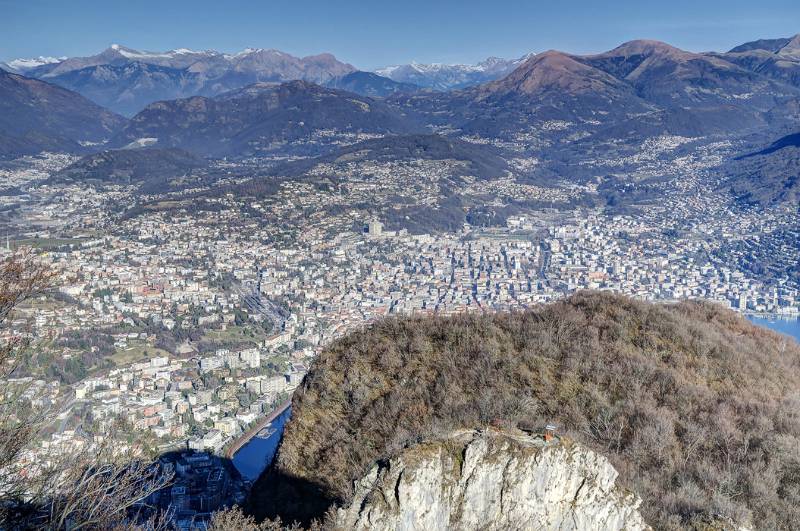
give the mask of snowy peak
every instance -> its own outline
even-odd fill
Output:
[[[248,47],[241,51],[236,53],[230,54],[224,54],[224,57],[229,60],[234,59],[245,57],[252,55],[258,54],[267,51],[261,48],[254,48]]]
[[[58,58],[54,57],[38,56],[40,57],[27,59],[23,58],[17,59],[5,63],[9,68],[18,73],[22,73],[44,65],[52,64],[60,62],[66,59],[66,57],[62,57]]]
[[[200,52],[185,48],[178,48],[180,49],[171,50],[170,52],[166,52],[170,55],[178,55],[199,54],[207,54],[212,53],[207,51],[203,52]]]
[[[532,52],[514,60],[508,60],[496,57],[490,57],[476,65],[478,67],[485,72],[501,71],[507,73],[525,62],[536,54]]]
[[[212,50],[200,51],[183,47],[165,51],[152,51],[135,49],[114,42],[97,54],[85,57],[28,59],[11,61],[9,65],[0,64],[2,70],[17,73],[47,81],[78,92],[93,101],[124,115],[132,116],[154,101],[189,97],[200,94],[215,95],[259,82],[282,82],[302,80],[323,84],[356,71],[353,66],[339,61],[332,55],[326,53],[300,58],[278,50],[252,47],[235,53],[223,53]]]
[[[518,59],[510,60],[494,57],[490,57],[476,64],[467,64],[423,63],[412,62],[405,65],[394,65],[376,70],[375,73],[401,83],[410,83],[423,87],[443,91],[468,87],[499,79],[512,71],[534,54],[528,54]]]
[[[277,60],[310,61],[317,63],[331,63],[338,62],[335,57],[329,54],[322,54],[300,59],[279,50],[258,48],[247,48],[237,53],[224,53],[213,50],[200,51],[187,48],[179,48],[167,51],[143,51],[115,43],[96,55],[81,57],[41,57],[30,59],[15,59],[4,63],[9,70],[19,73],[39,69],[32,74],[36,77],[51,77],[91,66],[118,65],[127,62],[137,62],[172,68],[187,69],[196,64],[210,61],[218,65],[233,64],[253,58]],[[205,66],[201,64],[195,71],[206,71]],[[349,71],[356,70],[350,66]]]
[[[198,59],[206,57],[213,57],[221,54],[215,51],[196,51],[186,48],[180,48],[164,52],[141,51],[119,45],[120,44],[113,44],[102,54],[117,55],[134,61],[147,62],[149,61],[155,64],[159,64],[165,60],[176,60],[180,61],[190,57],[194,57]],[[173,66],[171,65],[161,65],[164,66]]]

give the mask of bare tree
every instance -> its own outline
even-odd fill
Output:
[[[5,502],[0,510],[0,519],[9,510],[9,500],[22,500],[30,490],[28,479],[23,476],[17,465],[20,454],[33,440],[44,423],[45,415],[26,406],[21,399],[28,387],[25,381],[12,379],[17,370],[24,351],[31,345],[31,335],[11,330],[11,321],[14,309],[28,300],[43,292],[51,286],[54,276],[50,269],[36,260],[30,252],[19,252],[0,263],[0,494]]]
[[[166,486],[170,478],[157,464],[144,460],[130,460],[126,454],[119,456],[110,455],[110,445],[106,445],[100,449],[101,455],[93,457],[87,451],[75,466],[61,467],[59,486],[54,492],[48,492],[42,513],[42,527],[49,529],[67,529],[74,531],[89,529],[108,529],[121,526],[136,527],[139,522],[137,517],[144,516],[136,507],[143,506],[148,496]],[[158,513],[149,513],[157,518],[150,522],[162,527],[167,523]]]
[[[0,265],[0,529],[119,529],[136,527],[137,508],[147,509],[143,502],[152,494],[167,485],[172,478],[158,464],[143,458],[135,448],[116,447],[114,434],[87,434],[85,444],[75,448],[52,447],[46,452],[34,452],[43,429],[55,420],[53,408],[34,406],[31,397],[30,379],[17,378],[23,354],[35,347],[35,338],[25,331],[13,330],[11,326],[14,310],[27,301],[47,291],[55,282],[56,274],[30,251],[23,251],[6,258]],[[164,527],[166,520],[149,510],[148,530]]]

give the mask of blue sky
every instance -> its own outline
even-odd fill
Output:
[[[737,44],[759,38],[790,36],[800,32],[800,0],[703,0],[543,1],[399,0],[393,1],[305,0],[217,1],[199,0],[129,0],[122,2],[111,0],[0,0],[0,60],[41,55],[91,55],[114,43],[145,50],[164,50],[182,47],[236,52],[246,47],[276,48],[300,56],[328,51],[362,69],[407,62],[475,62],[489,56],[516,57],[530,51],[557,49],[575,53],[598,52],[635,38],[660,39],[690,51],[725,50]]]

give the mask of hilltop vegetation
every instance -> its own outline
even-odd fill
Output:
[[[541,427],[554,422],[568,436],[608,457],[620,473],[620,481],[643,497],[642,513],[654,528],[671,529],[742,523],[770,529],[791,528],[800,518],[800,417],[800,347],[790,339],[754,326],[734,313],[708,303],[689,302],[673,305],[653,305],[606,293],[582,293],[527,313],[386,319],[336,342],[317,359],[293,401],[293,413],[274,469],[257,484],[250,509],[259,516],[308,519],[321,514],[330,503],[346,503],[352,494],[352,480],[361,477],[373,462],[395,454],[406,446],[457,428],[492,424]]]
[[[275,168],[274,173],[284,177],[306,174],[319,164],[330,164],[356,162],[386,163],[400,161],[430,160],[441,161],[455,161],[463,164],[452,168],[452,175],[473,175],[481,179],[490,179],[505,176],[510,168],[497,149],[490,146],[471,144],[458,139],[450,138],[435,134],[413,134],[411,135],[394,135],[365,141],[338,149],[332,153],[313,158],[287,163]]]
[[[259,83],[212,98],[197,96],[185,99],[153,103],[137,114],[113,140],[112,145],[123,146],[143,138],[157,138],[156,147],[182,149],[198,155],[210,157],[264,155],[275,151],[284,152],[292,148],[286,143],[299,142],[301,150],[310,150],[316,135],[322,135],[319,140],[327,142],[325,132],[335,131],[355,135],[364,133],[373,134],[408,133],[417,129],[415,124],[380,101],[302,81],[293,81],[278,85],[270,83]]]

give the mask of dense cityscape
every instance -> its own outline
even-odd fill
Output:
[[[47,529],[77,529],[96,509],[70,509],[69,490],[90,478],[107,494],[128,489],[104,484],[137,471],[145,486],[130,487],[126,502],[86,528],[120,525],[227,531],[240,525],[213,526],[215,515],[271,520],[284,509],[304,525],[324,520],[331,528],[390,529],[382,504],[409,511],[403,529],[426,529],[415,507],[436,497],[414,482],[414,444],[431,444],[463,492],[449,500],[449,528],[498,529],[522,503],[464,526],[471,470],[495,466],[486,448],[553,455],[571,437],[604,459],[565,444],[566,464],[612,487],[620,470],[622,489],[599,487],[615,509],[588,516],[620,520],[607,528],[750,529],[753,519],[785,523],[797,468],[791,449],[800,430],[795,413],[793,345],[735,315],[800,323],[800,134],[800,36],[747,42],[726,52],[689,52],[658,41],[636,40],[591,56],[549,50],[471,64],[399,64],[363,71],[326,53],[303,57],[268,49],[145,52],[115,44],[95,56],[4,60],[0,65],[0,267],[0,395],[0,524],[38,517]],[[575,508],[546,517],[540,528],[580,528]],[[97,453],[114,464],[82,462],[75,478],[63,461]],[[60,485],[40,495],[23,483],[51,474]],[[564,336],[550,334],[558,319],[587,328]],[[561,493],[576,507],[586,477]],[[777,453],[760,439],[762,432],[784,442]],[[533,332],[510,340],[520,322]],[[502,501],[509,467],[505,465],[498,497]],[[58,503],[68,506],[60,523],[55,523]],[[761,486],[761,475],[784,478]]]
[[[59,296],[41,299],[19,313],[11,333],[29,332],[48,341],[31,375],[55,403],[66,402],[53,440],[79,442],[83,434],[74,429],[83,422],[105,428],[122,418],[138,437],[147,434],[154,450],[186,448],[219,452],[296,388],[314,356],[333,339],[387,315],[520,309],[555,300],[580,289],[609,290],[648,300],[708,299],[741,311],[793,316],[800,311],[798,287],[788,282],[766,282],[716,251],[736,239],[763,238],[787,225],[796,230],[792,212],[732,210],[708,196],[650,207],[635,215],[606,215],[602,211],[550,209],[509,217],[505,227],[463,227],[459,231],[421,234],[385,229],[380,219],[353,207],[365,198],[353,193],[332,198],[303,183],[285,182],[276,196],[246,205],[233,196],[221,196],[216,212],[151,211],[117,223],[112,205],[134,199],[124,187],[87,191],[81,186],[39,186],[36,181],[65,163],[63,156],[32,158],[28,168],[7,172],[10,182],[26,187],[29,229],[20,237],[41,247],[41,256],[60,271]],[[404,172],[387,167],[379,189],[359,172],[375,175],[375,168],[353,170],[349,177],[371,201],[394,185],[400,190],[418,175],[430,175],[430,165],[421,163]],[[296,217],[302,205],[322,204],[351,198],[351,208],[338,215],[313,214],[302,220]],[[276,227],[259,223],[260,210],[287,221],[290,238],[276,238]],[[776,247],[764,252],[791,260],[797,258],[797,248]],[[687,231],[677,238],[670,230],[678,225]],[[495,183],[497,195],[504,194],[502,183]]]

